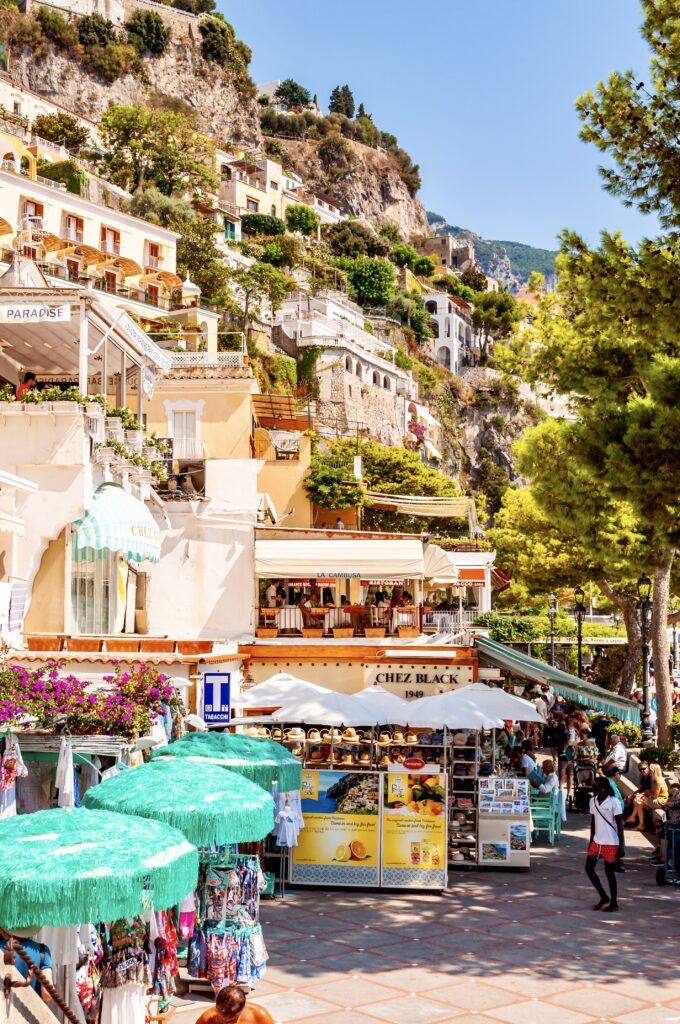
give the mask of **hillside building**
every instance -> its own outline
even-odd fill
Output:
[[[475,267],[475,258],[474,243],[445,235],[414,239],[413,244],[417,251],[423,255],[432,256],[436,265],[441,271],[448,271],[458,274]]]
[[[434,292],[423,295],[426,309],[430,317],[429,325],[432,335],[431,345],[434,355],[438,362],[453,374],[457,374],[466,356],[470,354],[473,348],[474,330],[471,317],[472,307],[458,296],[452,296],[447,293]]]

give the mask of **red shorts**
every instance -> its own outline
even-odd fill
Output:
[[[614,863],[617,858],[619,850],[618,845],[602,845],[593,841],[588,845],[587,856],[600,856],[606,863]]]

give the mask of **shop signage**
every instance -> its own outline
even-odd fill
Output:
[[[445,774],[419,772],[399,773],[388,772],[383,775],[383,794],[381,864],[381,886],[433,889],[447,888],[447,782]]]
[[[231,673],[204,673],[203,678],[203,719],[207,725],[228,725],[230,720],[230,701]]]
[[[48,322],[69,322],[71,318],[71,308],[69,303],[57,305],[49,305],[45,303],[0,303],[0,323],[25,323],[30,324]]]
[[[425,766],[425,762],[422,758],[416,757],[409,757],[403,762],[404,768],[406,768],[409,772],[414,771],[421,769]]]
[[[297,846],[292,848],[290,880],[300,884],[327,884],[345,886],[378,886],[380,877],[380,774],[376,772],[345,772],[304,769],[302,774],[301,799],[305,828],[299,833]]]
[[[366,666],[364,684],[367,687],[373,684],[378,684],[405,699],[413,699],[467,685],[474,682],[472,665],[440,664],[402,664],[388,663],[383,665],[374,664]]]

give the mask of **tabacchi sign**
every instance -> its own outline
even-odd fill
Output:
[[[13,304],[3,303],[0,307],[0,323],[21,323],[66,322],[71,321],[71,308],[69,303],[53,306],[41,303]]]

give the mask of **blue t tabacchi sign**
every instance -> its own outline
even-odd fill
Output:
[[[207,725],[228,725],[230,720],[230,695],[231,673],[205,673],[203,677],[203,719]]]

